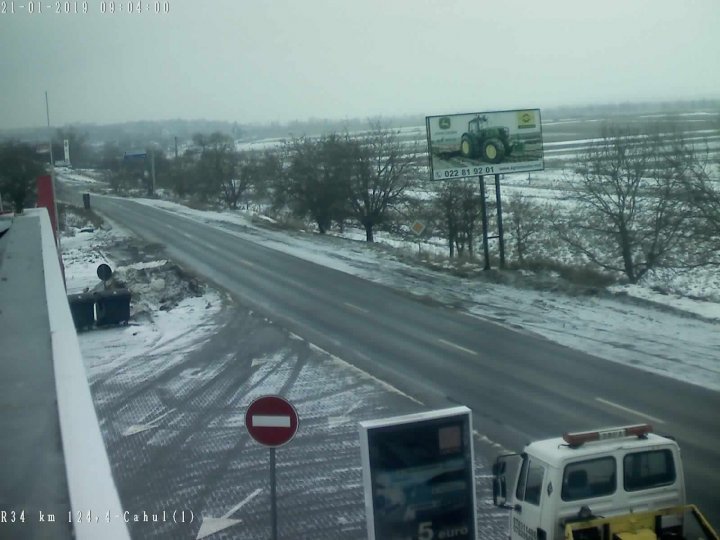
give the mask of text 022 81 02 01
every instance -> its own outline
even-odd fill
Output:
[[[494,166],[487,166],[485,167],[475,167],[451,169],[447,169],[443,171],[436,171],[436,177],[445,178],[459,178],[489,174],[494,174]]]

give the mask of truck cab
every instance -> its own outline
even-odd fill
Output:
[[[685,488],[680,449],[673,439],[653,434],[651,425],[643,424],[585,432],[568,433],[561,437],[533,442],[526,447],[522,453],[500,456],[493,467],[493,497],[495,505],[509,509],[509,539],[514,540],[556,540],[566,538],[566,525],[595,519],[685,506]],[[682,518],[671,512],[658,517],[658,527],[674,538],[682,538]],[[601,527],[590,526],[586,529],[578,527],[572,538],[594,540],[603,538]]]

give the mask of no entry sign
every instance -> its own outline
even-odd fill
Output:
[[[246,426],[251,437],[260,444],[271,447],[279,447],[289,442],[294,436],[298,427],[298,416],[294,407],[284,398],[277,396],[264,396],[253,401],[247,410],[245,417]]]

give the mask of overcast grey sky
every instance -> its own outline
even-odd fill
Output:
[[[114,1],[115,14],[109,13],[111,1],[88,0],[88,14],[56,14],[57,0],[42,0],[43,14],[29,14],[29,0],[14,0],[15,14],[0,13],[0,129],[45,125],[44,90],[49,91],[52,125],[180,118],[257,122],[404,114],[441,114],[512,108],[720,97],[720,0],[161,0],[160,8],[169,7],[169,14],[154,14],[156,0],[142,0],[143,14],[129,14],[127,1]],[[69,6],[82,12],[83,2],[70,1]],[[12,0],[1,1],[9,12]]]

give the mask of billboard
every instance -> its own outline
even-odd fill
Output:
[[[368,538],[380,540],[430,540],[440,538],[451,538],[461,540],[474,540],[476,536],[475,489],[473,470],[473,457],[471,412],[467,407],[455,407],[447,409],[360,423],[360,438],[363,472]]]
[[[518,110],[472,113],[426,117],[426,125],[431,176],[431,180],[446,180],[490,174],[508,174],[544,170],[541,118],[539,109]]]

